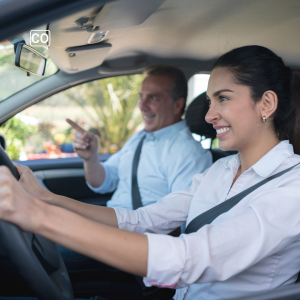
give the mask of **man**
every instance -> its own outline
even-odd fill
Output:
[[[76,131],[73,145],[76,152],[84,161],[85,177],[90,188],[94,191],[100,193],[107,193],[115,191],[107,206],[112,207],[137,208],[133,207],[132,196],[132,179],[133,163],[137,147],[141,141],[141,151],[138,163],[137,174],[137,183],[142,205],[149,205],[168,194],[186,188],[191,184],[193,175],[201,173],[212,164],[211,153],[203,149],[200,143],[194,140],[185,122],[181,117],[185,108],[187,93],[187,84],[185,76],[182,71],[174,67],[162,65],[149,67],[145,72],[147,76],[141,85],[139,107],[142,113],[145,129],[133,135],[119,152],[113,155],[103,164],[99,162],[98,153],[98,142],[95,135],[82,129],[72,121],[68,120]]]
[[[107,193],[115,191],[111,200],[107,202],[107,207],[120,207],[133,209],[153,203],[170,193],[184,189],[190,185],[195,174],[201,173],[211,166],[212,160],[210,152],[203,149],[200,143],[194,140],[185,121],[181,119],[185,109],[187,93],[187,81],[182,71],[175,67],[163,65],[157,65],[149,68],[145,71],[146,77],[141,85],[139,107],[141,111],[145,127],[142,131],[135,133],[125,144],[121,150],[113,155],[104,163],[99,163],[97,137],[92,133],[84,130],[71,120],[66,120],[75,130],[73,146],[78,155],[83,158],[86,179],[87,183],[92,190],[99,193]],[[65,249],[59,246],[71,278],[76,297],[93,296],[85,292],[91,289],[91,282],[81,284],[86,278],[97,281],[92,286],[95,293],[110,299],[119,299],[121,293],[123,299],[141,299],[141,297],[152,299],[162,291],[155,288],[146,289],[138,278],[144,292],[137,291],[136,287],[137,281],[130,275],[116,270],[103,264]],[[126,282],[127,289],[120,286]],[[109,290],[108,295],[105,294],[105,290]],[[116,295],[112,296],[115,289]]]

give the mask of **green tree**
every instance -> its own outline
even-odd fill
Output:
[[[106,140],[112,143],[117,144],[121,147],[126,140],[131,136],[136,128],[142,122],[142,117],[137,107],[139,100],[139,91],[144,75],[129,75],[103,79],[86,83],[66,91],[66,95],[76,103],[82,107],[92,122],[94,127],[100,132],[102,144]],[[95,114],[90,113],[89,107],[93,108]]]
[[[25,143],[28,138],[36,133],[36,131],[35,127],[31,125],[27,125],[19,119],[16,117],[14,117],[10,119],[1,126],[0,131],[0,133],[4,134],[4,135],[6,139],[7,149],[7,153],[9,157],[13,160],[18,160],[21,152],[25,150]]]

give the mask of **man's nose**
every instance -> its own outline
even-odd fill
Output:
[[[210,124],[211,124],[215,123],[221,119],[220,115],[213,105],[211,105],[205,117],[205,121]]]

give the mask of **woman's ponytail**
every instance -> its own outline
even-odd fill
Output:
[[[294,109],[294,113],[293,120],[288,136],[289,139],[294,148],[294,152],[297,154],[300,154],[300,70],[298,69],[293,69],[295,70],[291,70],[291,83],[290,87],[291,103]]]

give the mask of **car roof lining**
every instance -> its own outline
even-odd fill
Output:
[[[74,0],[70,1],[50,0],[10,0],[8,1],[0,1],[0,41],[10,38],[22,32],[27,31],[42,25],[69,15],[74,12],[98,5],[98,6],[112,0]]]
[[[66,49],[79,46],[85,45],[89,34],[83,34],[82,30],[73,22],[81,17],[88,16],[91,22],[99,12],[102,6],[90,8],[49,23],[52,36],[52,41],[49,48],[51,57],[61,70],[56,74],[37,83],[1,102],[0,123],[25,108],[53,94],[78,83],[104,77],[129,74],[141,73],[145,67],[159,63],[163,63],[177,66],[183,70],[188,79],[194,74],[210,72],[217,57],[221,54],[235,47],[250,44],[258,44],[268,47],[283,58],[286,64],[293,68],[300,68],[300,40],[296,34],[300,24],[300,2],[296,0],[283,1],[279,0],[250,1],[240,0],[215,0],[211,1],[201,0],[166,0],[146,21],[139,25],[127,28],[112,30],[107,36],[104,42],[112,45],[102,64],[81,72],[77,71],[70,73],[64,71],[70,66]]]
[[[110,30],[104,41],[113,45],[102,64],[108,65],[111,60],[119,59],[120,69],[122,69],[122,57],[126,62],[126,57],[134,55],[140,56],[178,59],[190,59],[199,61],[198,68],[202,72],[206,61],[213,60],[230,49],[244,45],[256,44],[268,47],[282,57],[289,67],[300,68],[300,41],[296,36],[300,18],[300,2],[296,0],[284,1],[284,6],[282,0],[254,0],[250,1],[240,0],[216,0],[212,1],[200,0],[166,0],[146,21],[139,25],[125,28]],[[102,8],[97,7],[82,11],[51,23],[49,28],[52,34],[52,44],[50,48],[50,54],[59,68],[66,72],[70,72],[70,66],[67,54],[65,50],[70,47],[85,45],[91,33],[81,29],[75,24],[75,20],[84,17],[88,17],[91,23]],[[137,8],[134,13],[140,14]]]

